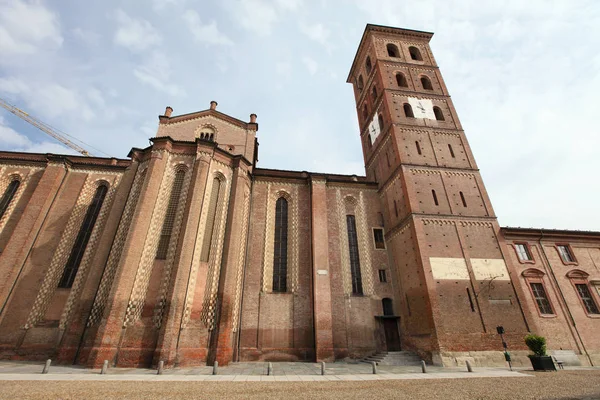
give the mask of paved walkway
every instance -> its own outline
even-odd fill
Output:
[[[107,374],[101,375],[99,370],[80,367],[59,365],[51,366],[48,374],[42,374],[43,363],[7,361],[0,361],[0,381],[15,380],[36,380],[131,381],[323,381],[361,381],[415,379],[437,379],[491,377],[528,377],[529,375],[503,368],[474,368],[474,372],[470,373],[464,368],[449,368],[428,366],[425,374],[421,372],[421,367],[409,366],[378,366],[378,374],[373,374],[371,365],[362,363],[355,364],[339,362],[326,364],[326,374],[321,376],[321,365],[317,363],[291,362],[273,362],[272,375],[267,375],[267,362],[251,362],[235,363],[218,368],[218,375],[213,375],[213,368],[205,366],[201,367],[165,369],[160,376],[155,369],[130,368],[109,368]]]

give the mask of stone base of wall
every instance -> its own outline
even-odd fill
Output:
[[[279,348],[279,349],[264,348],[260,349],[252,348],[242,348],[240,352],[240,361],[244,362],[247,361],[273,361],[275,362],[280,361],[293,362],[314,361],[315,357],[315,352],[314,348],[284,349]]]
[[[459,367],[466,366],[466,361],[469,360],[472,366],[493,367],[509,367],[505,359],[503,351],[473,351],[471,352],[434,352],[432,355],[433,364],[438,366],[453,367]],[[526,356],[531,353],[523,350],[509,351],[511,358],[511,362],[514,367],[531,367],[530,359]]]

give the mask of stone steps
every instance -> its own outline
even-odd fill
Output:
[[[416,366],[420,365],[421,359],[416,353],[408,351],[399,351],[397,352],[380,352],[365,358],[360,362],[368,363],[375,362],[380,365],[407,366]]]

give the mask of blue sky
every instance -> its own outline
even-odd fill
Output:
[[[260,167],[364,175],[352,87],[345,80],[366,23],[373,23],[436,32],[431,44],[479,166],[501,225],[573,229],[600,230],[599,196],[600,138],[597,122],[600,86],[600,3],[594,0],[438,1],[232,0],[210,1],[171,0],[104,2],[0,0],[0,96],[44,121],[111,156],[125,157],[131,147],[145,147],[156,132],[157,118],[169,104],[177,115],[205,109],[216,99],[220,111],[246,121],[255,112],[259,121]],[[0,150],[65,153],[69,151],[6,111],[0,109]]]

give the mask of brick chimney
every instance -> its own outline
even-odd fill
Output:
[[[216,110],[216,108],[218,104],[216,101],[211,101],[210,104],[210,109],[212,110]]]
[[[173,108],[169,106],[167,106],[164,114],[167,117],[171,117],[172,111],[173,113]]]
[[[256,123],[256,121],[257,115],[253,113],[253,114],[250,115],[250,123]]]

